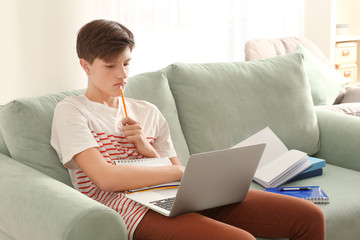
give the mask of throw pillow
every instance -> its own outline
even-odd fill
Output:
[[[293,53],[287,55],[260,60],[234,63],[174,64],[169,66],[165,69],[171,90],[175,100],[180,121],[191,154],[228,148],[238,143],[253,134],[269,126],[286,145],[290,149],[296,149],[304,151],[311,155],[318,151],[319,135],[319,129],[309,86],[303,65],[303,55]]]
[[[304,55],[304,60],[305,68],[310,85],[312,98],[315,106],[318,105],[330,105],[334,103],[341,90],[344,89],[345,84],[349,82],[346,78],[342,77],[335,69],[330,67],[322,62],[309,51],[300,44],[298,44],[294,52],[296,53],[300,53]]]

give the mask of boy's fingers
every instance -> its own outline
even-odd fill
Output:
[[[138,124],[137,123],[133,124],[128,124],[124,125],[121,127],[122,131],[126,131],[135,130],[142,131],[142,127]]]
[[[125,117],[122,121],[122,123],[124,126],[128,124],[129,125],[137,124],[137,122],[131,118],[129,117]]]

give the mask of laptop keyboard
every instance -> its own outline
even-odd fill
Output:
[[[170,197],[172,198],[169,198],[153,201],[149,203],[153,204],[154,204],[154,205],[167,210],[170,211],[174,201],[175,197]]]

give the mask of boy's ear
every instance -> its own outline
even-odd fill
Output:
[[[91,64],[87,61],[85,59],[81,58],[80,60],[80,64],[82,68],[83,68],[87,75],[88,75],[90,74]]]

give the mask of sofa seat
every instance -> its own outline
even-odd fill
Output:
[[[343,236],[347,236],[347,239],[359,239],[358,231],[353,231],[347,227],[348,225],[360,226],[360,184],[359,186],[360,179],[360,175],[358,171],[348,169],[336,166],[328,163],[323,172],[323,175],[311,178],[290,182],[283,186],[309,186],[316,185],[320,186],[329,197],[330,200],[330,204],[319,204],[324,213],[326,221],[327,236],[332,239],[344,239]],[[263,190],[261,186],[253,182],[250,188],[254,189]]]
[[[14,240],[16,239],[12,238],[4,232],[0,230],[0,239],[3,240]]]

